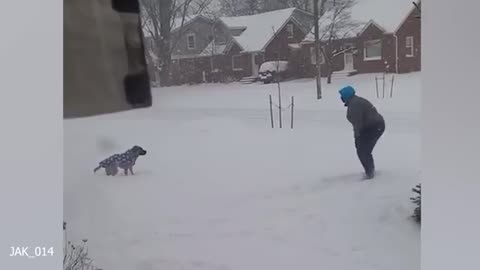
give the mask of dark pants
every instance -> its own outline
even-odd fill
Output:
[[[357,152],[358,157],[361,163],[364,168],[367,175],[372,175],[375,171],[375,167],[374,160],[372,154],[374,148],[378,140],[383,134],[385,130],[385,125],[384,121],[383,121],[370,127],[364,129],[361,133],[359,137],[355,138],[355,144]]]

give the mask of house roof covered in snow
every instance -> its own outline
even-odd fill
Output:
[[[209,19],[201,15],[194,15],[192,16],[185,16],[185,18],[181,17],[176,17],[178,18],[173,19],[171,26],[171,32],[173,32],[179,29],[182,25],[182,20],[183,22],[183,27],[192,22],[196,19],[201,18],[207,20]],[[144,25],[144,30],[143,28],[144,35],[148,37],[149,36],[151,35],[150,31],[153,31],[154,27],[154,26],[150,19],[148,18],[144,18],[142,19],[147,20]]]
[[[244,31],[233,37],[245,52],[251,52],[262,51],[289,20],[296,8],[288,8],[269,12],[246,16],[230,17],[221,17],[220,20],[230,29],[241,29]]]
[[[215,44],[215,41],[211,41],[207,46],[199,55],[200,56],[205,56],[220,55],[224,54],[229,46],[229,44],[224,44],[218,45],[220,44]]]
[[[185,16],[185,18],[179,17],[174,19],[173,22],[171,30],[172,32],[178,30],[178,28],[182,27],[182,19],[183,21],[183,27],[184,27],[190,23],[197,19],[202,19],[210,21],[209,20],[209,19],[202,15],[196,14],[198,15],[189,16]]]
[[[346,33],[340,33],[340,36],[349,37],[353,37],[362,32],[365,27],[371,23],[374,23],[387,33],[394,33],[402,23],[414,7],[412,0],[357,0],[357,3],[352,8],[351,16],[353,21],[358,24]],[[319,21],[320,32],[325,31],[325,27],[332,21],[328,19],[332,15],[327,12]],[[309,34],[305,37],[305,41],[314,41],[314,29],[313,27]]]

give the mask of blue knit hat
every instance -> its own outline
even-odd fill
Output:
[[[355,95],[355,91],[353,87],[351,86],[347,86],[343,88],[339,91],[342,100],[345,104],[346,103]]]

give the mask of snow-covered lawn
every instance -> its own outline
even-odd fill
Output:
[[[275,112],[275,129],[271,129],[268,105],[269,93],[277,103],[277,86],[260,84],[242,85],[237,83],[176,87],[154,89],[154,107],[109,115],[65,121],[65,164],[64,213],[69,229],[69,237],[75,240],[89,238],[89,253],[103,270],[197,270],[267,270],[317,269],[340,270],[420,270],[420,227],[410,219],[414,206],[408,199],[413,195],[411,188],[420,181],[420,73],[395,76],[394,98],[375,99],[375,74],[353,76],[324,86],[324,99],[317,101],[313,79],[304,79],[282,83],[283,104],[288,106],[291,95],[295,96],[295,127],[291,131],[289,112],[285,110],[284,123],[287,128],[278,129],[277,109]],[[338,89],[347,84],[355,86],[358,94],[370,98],[386,119],[387,131],[376,148],[375,155],[379,175],[374,181],[359,181],[362,170],[355,154],[352,130],[345,117],[345,109],[337,94]],[[98,161],[114,153],[122,152],[136,144],[148,150],[147,155],[138,159],[134,176],[106,177],[103,172],[92,173]]]

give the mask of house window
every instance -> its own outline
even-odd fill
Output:
[[[195,41],[195,36],[194,34],[190,34],[188,35],[187,36],[187,43],[188,49],[195,49],[196,45],[195,43],[196,39]]]
[[[311,64],[314,65],[316,65],[315,47],[316,46],[313,46],[311,47],[310,48]],[[320,64],[324,64],[325,63],[324,59],[325,60],[322,53],[320,52],[319,51]]]
[[[407,36],[406,39],[406,57],[414,57],[414,45],[413,40],[414,40],[413,36]]]
[[[236,56],[232,56],[232,68],[234,71],[243,70],[241,63],[241,56],[239,55],[234,55]]]
[[[381,60],[382,58],[382,45],[381,40],[369,40],[371,41],[366,41],[364,44],[364,60],[368,61],[375,60]]]
[[[293,38],[294,36],[294,30],[293,25],[294,24],[290,23],[288,24],[287,25],[287,30],[288,38]]]

